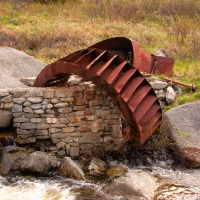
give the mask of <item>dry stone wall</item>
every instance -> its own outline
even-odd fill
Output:
[[[1,89],[0,94],[0,111],[12,113],[13,119],[13,125],[16,129],[16,143],[20,145],[32,144],[33,146],[41,141],[51,141],[50,145],[45,146],[45,150],[62,157],[62,156],[69,155],[72,157],[77,157],[82,154],[89,153],[93,153],[93,151],[99,151],[103,149],[108,149],[111,145],[115,147],[119,145],[123,142],[121,127],[121,113],[117,106],[115,106],[113,102],[104,91],[101,90],[92,84],[85,83],[78,86],[70,86],[67,88],[39,88],[17,89]]]

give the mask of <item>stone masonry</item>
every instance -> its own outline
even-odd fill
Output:
[[[13,118],[13,125],[16,129],[16,143],[19,145],[32,144],[33,146],[39,141],[49,140],[51,143],[46,150],[61,157],[67,155],[73,157],[77,157],[82,154],[95,152],[103,148],[109,148],[112,143],[115,147],[123,142],[121,127],[121,113],[117,106],[115,106],[113,102],[104,91],[101,90],[92,84],[85,84],[87,83],[77,86],[71,86],[63,88],[39,88],[17,89],[1,89],[0,94],[0,109],[3,110],[11,111]]]

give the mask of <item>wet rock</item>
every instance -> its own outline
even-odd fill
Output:
[[[103,161],[102,160],[97,158],[93,158],[89,165],[88,170],[89,170],[89,174],[94,176],[98,176],[103,175],[105,174],[108,167],[107,163]]]
[[[44,152],[36,151],[36,152],[29,154],[31,155],[26,156],[24,160],[23,160],[21,165],[20,168],[22,172],[34,174],[43,175],[47,175],[50,169],[58,167],[57,166],[57,161],[56,157],[51,155]]]
[[[176,94],[174,90],[170,85],[167,89],[166,96],[166,101],[168,104],[172,103],[175,99],[176,98]]]
[[[8,174],[11,168],[11,163],[8,156],[8,152],[14,150],[16,147],[14,145],[11,145],[4,147],[0,149],[0,173],[1,175],[5,175]]]
[[[168,134],[171,139],[175,141],[175,145],[173,146],[175,157],[185,165],[189,167],[200,167],[200,136],[199,138],[200,132],[200,113],[199,115],[200,109],[200,101],[197,101],[197,102],[185,104],[169,110],[163,116],[163,121],[161,125],[161,130],[160,130],[162,134]]]
[[[111,166],[107,171],[107,175],[110,177],[117,177],[125,175],[125,174],[128,170],[129,168],[126,166],[122,164],[118,164],[118,165]]]
[[[0,110],[0,128],[5,128],[9,126],[11,122],[12,118],[12,112],[7,110]]]
[[[69,157],[64,157],[66,158],[63,158],[61,162],[59,167],[59,171],[58,173],[59,175],[64,177],[71,178],[79,180],[85,180],[85,176],[84,173],[80,167]]]
[[[118,199],[123,196],[123,199],[130,200],[137,200],[139,199],[150,200],[154,198],[154,191],[156,187],[156,179],[152,176],[145,172],[140,170],[133,170],[129,172],[124,176],[116,179],[111,183],[111,184],[106,187],[104,191],[109,195],[111,195],[113,199]]]
[[[19,170],[22,163],[22,162],[28,154],[29,153],[25,150],[21,151],[17,151],[17,148],[16,151],[12,152],[11,151],[8,155],[10,161],[11,169],[12,170]]]

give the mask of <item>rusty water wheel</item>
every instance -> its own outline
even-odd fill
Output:
[[[51,64],[47,65],[36,78],[35,87],[56,86],[65,86],[70,75],[73,74],[78,75],[85,80],[89,80],[93,82],[102,89],[107,91],[107,93],[114,101],[118,106],[123,114],[130,128],[131,138],[137,141],[142,145],[150,135],[153,134],[160,124],[161,123],[162,113],[159,102],[154,91],[150,85],[139,71],[131,65],[130,61],[128,61],[124,58],[128,55],[130,49],[127,51],[120,53],[124,50],[115,51],[95,48],[95,44],[87,49],[76,52]],[[118,54],[124,55],[121,58]]]

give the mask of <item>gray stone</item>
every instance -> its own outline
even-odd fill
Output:
[[[164,134],[168,135],[175,143],[172,147],[174,150],[174,155],[175,153],[177,159],[185,165],[191,167],[200,167],[200,136],[199,138],[200,132],[200,101],[197,101],[197,102],[185,104],[172,109],[164,113],[160,131],[163,135]]]
[[[37,110],[33,110],[34,113],[39,114],[44,114],[45,113],[43,109],[39,109]]]
[[[13,113],[13,117],[18,117],[22,116],[23,113]]]
[[[57,160],[55,156],[51,156],[51,155],[44,152],[37,151],[33,153],[32,153],[24,158],[24,160],[23,160],[20,168],[22,172],[37,174],[41,175],[47,175],[50,170],[57,167]]]
[[[55,133],[61,132],[61,129],[57,128],[51,128],[50,127],[49,132],[54,134]]]
[[[17,134],[20,135],[30,135],[31,137],[32,133],[29,131],[17,128]]]
[[[8,88],[26,87],[24,84],[19,81],[19,77],[37,76],[42,69],[46,64],[41,62],[30,56],[22,52],[12,48],[8,47],[1,47],[0,50],[0,63],[1,63],[0,67],[0,71],[4,73],[0,73],[0,80],[1,80],[0,84],[0,88]]]
[[[156,182],[157,180],[152,176],[148,174],[148,173],[141,170],[133,170],[125,174],[125,176],[120,177],[116,179],[109,185],[105,187],[104,191],[109,195],[116,197],[116,199],[123,197],[123,199],[132,200],[139,200],[137,199],[145,200],[149,200],[154,199],[154,191],[156,188]]]
[[[28,101],[32,103],[40,103],[44,100],[43,99],[42,97],[31,97],[27,98]]]
[[[36,129],[48,129],[50,126],[51,125],[43,123],[39,123],[36,125]]]
[[[172,87],[170,85],[167,89],[166,94],[166,101],[168,104],[172,103],[175,99],[176,98],[176,94]]]
[[[159,101],[161,108],[162,109],[166,106],[166,102],[164,101]]]
[[[70,105],[68,104],[70,103],[58,103],[53,105],[55,106],[53,107],[60,108],[64,108]]]
[[[79,147],[75,147],[73,145],[70,149],[70,157],[75,158],[79,156]]]
[[[28,154],[28,152],[24,150],[20,151],[15,151],[9,152],[8,156],[11,164],[11,169],[14,170],[19,170],[22,162],[24,159]]]
[[[160,81],[156,81],[154,82],[150,82],[150,84],[154,90],[158,90],[165,89],[167,86],[168,85],[167,82]]]
[[[46,130],[36,130],[35,133],[36,136],[47,136],[48,135],[48,131]]]
[[[20,128],[21,124],[19,123],[13,123],[13,127],[18,128]]]
[[[174,85],[172,86],[177,95],[182,95],[183,93],[182,89],[176,85]]]
[[[19,104],[23,104],[24,103],[26,99],[24,98],[14,98],[13,101],[14,103]]]
[[[22,137],[24,138],[19,137],[15,139],[16,144],[29,144],[37,142],[36,141],[36,137]]]
[[[33,111],[31,107],[24,107],[23,110],[25,113],[33,113]]]
[[[69,157],[64,157],[66,158],[63,158],[60,164],[59,169],[59,175],[67,178],[71,178],[79,180],[85,180],[85,176],[84,173],[80,167]]]
[[[64,148],[62,147],[65,147],[66,143],[62,141],[58,143],[55,145],[59,148],[58,149]]]
[[[26,101],[22,104],[24,105],[22,106],[31,107],[32,104],[30,102]]]
[[[17,117],[13,119],[13,122],[17,122],[15,123],[19,122],[20,123],[25,122],[29,122],[29,118],[21,117]]]
[[[42,119],[40,118],[32,118],[31,117],[30,122],[35,123],[41,123],[42,121]]]
[[[46,105],[50,102],[46,99],[44,99],[42,103],[42,105]]]
[[[42,105],[40,104],[32,104],[31,107],[33,110],[40,109],[42,108]]]
[[[57,156],[62,157],[64,157],[66,154],[67,153],[63,150],[59,150],[57,153]]]
[[[24,130],[29,129],[35,129],[36,128],[36,124],[28,122],[29,123],[22,123],[21,125],[21,129],[26,129]]]
[[[22,106],[20,105],[15,104],[12,109],[13,114],[15,112],[22,112]]]
[[[13,98],[12,95],[7,96],[2,98],[1,99],[0,101],[4,103],[11,103]]]

